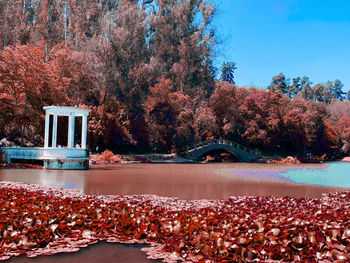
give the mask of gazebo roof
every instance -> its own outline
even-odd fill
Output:
[[[91,111],[91,109],[76,107],[78,106],[55,106],[51,105],[53,106],[46,106],[42,108],[48,113],[50,113],[65,116],[69,115],[73,113],[74,113],[75,116],[79,116],[88,115]]]

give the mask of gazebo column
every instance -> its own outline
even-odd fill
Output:
[[[82,118],[82,125],[81,142],[81,148],[86,149],[87,133],[87,115],[83,115]]]
[[[49,128],[50,128],[49,124],[50,118],[50,114],[46,112],[45,119],[45,128],[44,143],[44,148],[48,148],[49,140]]]
[[[69,117],[68,132],[68,148],[74,148],[74,139],[75,123],[75,115],[74,113],[70,113]]]
[[[52,147],[55,148],[57,147],[57,114],[54,114],[53,117],[53,123],[52,138]]]

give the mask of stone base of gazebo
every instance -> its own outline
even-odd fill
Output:
[[[89,168],[89,152],[87,149],[71,148],[50,148],[28,147],[5,147],[1,149],[3,149],[8,163],[18,162],[25,161],[43,161],[44,167],[48,169],[63,169],[80,170],[84,170]]]
[[[65,159],[58,159],[44,160],[44,167],[47,169],[55,169],[74,170],[85,170],[89,169],[89,159],[87,158],[82,159],[80,158],[67,158]]]

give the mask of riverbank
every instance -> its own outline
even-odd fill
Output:
[[[158,154],[154,153],[148,154],[138,154],[120,155],[107,151],[109,153],[104,152],[100,154],[94,154],[90,155],[90,168],[113,168],[117,167],[119,163],[123,164],[124,163],[196,163],[195,161],[185,158],[177,154]],[[253,160],[253,163],[281,164],[290,164],[313,163],[324,163],[326,156],[325,153],[322,157],[305,158],[301,158],[289,156],[287,157],[263,156],[259,159]],[[222,159],[218,159],[209,155],[200,163],[209,163],[213,162],[232,163],[237,162],[237,160],[232,160],[226,156],[228,154],[223,155]],[[104,157],[107,155],[107,158]],[[348,159],[344,159],[345,161]]]
[[[348,216],[350,212],[350,192],[328,194],[320,198],[296,198],[288,197],[278,198],[270,196],[252,197],[234,197],[224,200],[205,200],[187,201],[150,195],[126,196],[88,196],[36,185],[28,185],[6,182],[0,182],[0,207],[3,212],[0,217],[1,234],[3,242],[0,248],[0,259],[4,260],[20,255],[31,257],[76,251],[81,247],[101,241],[125,243],[144,243],[152,245],[142,249],[150,258],[167,260],[167,262],[208,260],[212,262],[229,261],[241,261],[250,262],[258,260],[263,261],[323,261],[350,260],[350,223]],[[7,222],[18,222],[8,226]]]
[[[15,163],[0,163],[0,169],[45,169],[44,166],[31,164]]]
[[[186,159],[176,154],[158,154],[154,153],[150,154],[136,154],[122,155],[114,154],[111,152],[107,154],[105,152],[101,154],[94,154],[90,155],[90,168],[98,169],[99,168],[115,168],[119,166],[119,164],[142,163],[157,163],[161,164],[168,163],[194,163],[192,160]]]

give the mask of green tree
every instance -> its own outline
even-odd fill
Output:
[[[331,82],[330,89],[330,93],[331,91],[332,98],[334,98],[341,101],[345,100],[345,94],[346,94],[342,89],[344,85],[343,84],[339,79],[336,79],[332,84]]]
[[[318,102],[323,102],[327,104],[328,104],[331,102],[332,96],[329,82],[328,84],[317,84],[312,88],[313,96],[314,100],[315,100]]]
[[[292,79],[292,83],[287,89],[287,95],[291,98],[295,97],[301,90],[302,88],[301,81],[300,83],[301,79],[300,77],[297,77]]]
[[[234,73],[237,68],[235,62],[224,62],[221,67],[221,78],[219,78],[223,81],[226,81],[230,83],[235,84],[234,77]]]
[[[298,96],[306,100],[314,99],[313,98],[313,94],[312,89],[311,87],[312,83],[307,76],[303,76],[301,80],[300,81],[301,89],[299,93],[298,92]]]
[[[284,94],[286,94],[288,93],[288,89],[289,85],[288,86],[289,79],[286,79],[285,74],[284,76],[283,72],[272,78],[271,84],[266,88],[270,91],[273,92],[278,92],[278,91]]]

